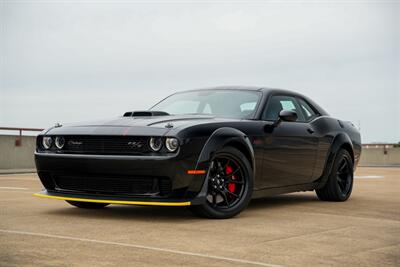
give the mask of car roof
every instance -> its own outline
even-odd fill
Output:
[[[276,93],[294,95],[305,97],[304,95],[295,91],[277,88],[268,87],[248,86],[242,86],[240,85],[236,86],[232,85],[234,86],[220,86],[212,87],[200,88],[182,91],[176,92],[178,93],[195,91],[210,90],[237,90],[256,91],[266,93]]]
[[[204,90],[239,90],[258,91],[283,91],[294,93],[296,93],[297,92],[282,89],[265,87],[253,86],[231,85],[232,86],[223,86],[209,87],[193,89],[188,90],[180,91],[177,93],[182,92],[199,91]]]
[[[262,87],[250,86],[217,86],[215,87],[208,87],[192,89],[182,91],[178,91],[178,93],[183,92],[197,91],[206,90],[242,90],[257,91],[261,91],[262,89]]]
[[[295,94],[300,94],[294,91],[284,89],[268,87],[250,86],[245,86],[239,85],[237,86],[233,85],[231,86],[223,86],[209,87],[193,89],[189,90],[181,91],[179,92],[197,91],[204,90],[242,90],[257,91],[261,91],[265,92],[270,91],[277,91],[290,93]]]

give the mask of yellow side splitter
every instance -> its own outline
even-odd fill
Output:
[[[160,202],[132,201],[111,200],[95,199],[77,198],[73,197],[53,196],[41,193],[35,193],[34,196],[39,197],[53,199],[59,200],[74,201],[82,202],[103,203],[115,204],[132,205],[140,205],[159,206],[190,206],[192,202]]]

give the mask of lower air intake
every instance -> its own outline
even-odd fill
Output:
[[[53,178],[56,185],[56,189],[67,191],[74,191],[88,193],[111,194],[138,195],[157,195],[164,196],[171,193],[171,182],[169,178],[149,177],[108,177],[80,175],[54,175]]]

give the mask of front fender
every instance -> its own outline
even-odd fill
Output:
[[[248,158],[251,165],[253,169],[253,178],[255,171],[255,162],[254,151],[250,141],[246,134],[234,128],[228,127],[223,127],[218,129],[213,132],[205,143],[199,155],[198,160],[196,166],[196,170],[208,170],[211,161],[214,155],[225,146],[230,145],[237,148]],[[205,199],[207,191],[208,182],[205,176],[201,189],[196,199]],[[189,188],[190,191],[195,188]]]
[[[254,170],[255,163],[254,155],[254,151],[250,141],[246,134],[234,128],[227,127],[223,127],[214,131],[205,144],[199,156],[197,163],[196,168],[201,168],[208,165],[210,161],[216,152],[220,150],[227,145],[231,145],[237,148],[242,151],[248,159]]]

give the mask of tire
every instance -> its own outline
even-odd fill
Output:
[[[65,201],[70,204],[72,204],[71,205],[79,208],[88,209],[100,209],[105,207],[109,205],[108,203],[101,203],[89,202],[71,201]]]
[[[354,166],[352,158],[348,151],[344,149],[340,149],[336,157],[332,168],[325,186],[315,191],[319,199],[325,201],[334,201],[339,202],[346,201],[350,196],[352,192],[353,184],[353,178]]]
[[[235,216],[245,209],[250,201],[253,191],[253,171],[251,165],[242,152],[232,147],[225,147],[217,152],[211,161],[207,177],[208,184],[206,201],[203,205],[192,206],[188,208],[195,214],[202,217],[217,219],[227,219]]]

